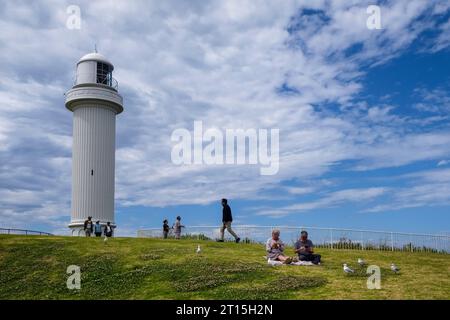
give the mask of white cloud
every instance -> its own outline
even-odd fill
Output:
[[[417,110],[431,113],[435,113],[447,115],[450,110],[450,96],[448,93],[448,88],[442,87],[432,88],[434,89],[419,88],[415,89],[414,93],[420,97],[421,101],[413,105]]]
[[[364,157],[356,169],[360,170],[366,170],[389,167],[397,167],[419,161],[437,159],[450,155],[450,151],[447,147],[450,143],[450,133],[446,132],[429,133],[411,134],[404,136],[393,135],[384,137],[382,141],[373,145],[362,145],[358,148]]]
[[[450,46],[450,20],[446,20],[448,21],[439,26],[439,29],[440,33],[438,37],[433,45],[431,49],[432,52],[437,52],[446,49]]]
[[[99,50],[115,63],[115,76],[119,81],[119,89],[125,99],[125,111],[117,119],[116,199],[119,206],[140,205],[163,206],[182,204],[206,204],[221,198],[267,199],[260,190],[276,189],[283,180],[317,178],[343,161],[356,160],[360,170],[403,165],[426,159],[435,159],[450,156],[448,147],[450,133],[446,131],[413,134],[404,128],[409,120],[392,115],[393,106],[357,106],[353,100],[362,88],[361,80],[371,65],[386,62],[411,44],[428,25],[416,19],[432,5],[422,1],[394,1],[382,6],[383,30],[374,32],[366,29],[367,5],[355,2],[265,1],[192,1],[134,2],[102,1],[81,2],[82,27],[79,31],[65,29],[65,9],[70,3],[56,2],[21,4],[4,3],[0,16],[1,67],[0,72],[0,163],[1,189],[10,198],[2,203],[2,218],[22,215],[31,221],[35,212],[44,220],[68,215],[70,196],[70,159],[71,115],[63,106],[63,92],[70,88],[76,60],[97,43]],[[170,162],[171,132],[176,128],[191,128],[194,120],[201,120],[208,126],[220,128],[280,128],[281,161],[279,175],[261,178],[258,166],[203,166],[177,167]],[[354,192],[361,197],[375,198],[379,188],[334,193],[320,203],[311,203],[303,207],[339,205],[340,197],[351,198]],[[340,103],[344,114],[318,110],[315,104]],[[288,190],[292,196],[309,192],[308,187],[294,187]],[[305,8],[317,10],[317,14],[297,16]],[[348,55],[348,50],[360,44],[362,49]],[[283,85],[294,93],[282,91]],[[32,209],[24,207],[24,203],[32,205]]]
[[[409,208],[441,206],[446,206],[450,204],[450,185],[448,181],[447,183],[436,183],[416,186],[408,188],[401,188],[395,191],[392,197],[394,199],[386,204],[381,204],[365,210],[365,212],[387,212]]]
[[[299,195],[309,194],[317,190],[313,187],[288,187],[287,190],[290,194]]]
[[[390,190],[390,197],[385,204],[381,204],[365,210],[367,212],[374,212],[391,211],[409,208],[423,207],[446,206],[450,204],[450,169],[436,169],[432,170],[428,170],[407,174],[401,177],[407,180],[410,186],[397,187]]]
[[[387,189],[380,187],[372,187],[374,188],[358,189],[345,189],[329,193],[316,200],[299,203],[275,209],[260,210],[256,215],[280,216],[284,216],[290,214],[300,213],[312,210],[324,208],[330,208],[344,204],[353,203],[358,203],[362,202],[366,203],[379,197],[386,193]]]

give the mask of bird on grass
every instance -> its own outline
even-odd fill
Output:
[[[354,273],[354,270],[348,267],[347,264],[343,264],[343,271],[346,273]]]
[[[366,263],[362,258],[358,258],[358,263],[361,267],[366,265]]]
[[[199,244],[196,251],[196,252],[198,255],[201,251],[200,245]]]
[[[104,241],[105,243],[109,240],[108,239],[105,235]]]
[[[392,263],[390,269],[395,273],[397,273],[401,270],[393,263]]]

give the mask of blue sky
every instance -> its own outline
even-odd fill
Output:
[[[67,234],[70,215],[72,116],[65,108],[63,95],[72,85],[76,61],[97,43],[98,50],[114,63],[125,110],[117,119],[116,184],[116,220],[120,235],[135,235],[137,228],[159,227],[164,218],[171,220],[181,214],[186,225],[217,225],[221,217],[220,198],[229,198],[236,224],[259,225],[300,225],[432,233],[450,232],[450,3],[446,1],[406,1],[358,1],[138,1],[0,1],[0,227],[18,227]],[[177,166],[171,162],[171,133],[178,128],[192,129],[194,121],[202,121],[207,128],[280,129],[280,170],[275,176],[261,176],[256,165],[209,166],[205,165]],[[368,6],[373,4],[381,7],[381,30],[369,30],[366,25]],[[67,29],[67,6],[77,4],[81,11],[81,29]]]

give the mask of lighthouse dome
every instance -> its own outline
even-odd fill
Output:
[[[112,72],[114,68],[113,64],[106,58],[103,55],[96,52],[85,54],[77,63],[75,86],[83,86],[95,84],[96,85],[101,85],[106,87],[117,91],[118,87],[117,82],[112,76]]]
[[[110,66],[112,71],[114,68],[112,63],[104,56],[103,55],[96,52],[92,52],[94,53],[89,53],[80,58],[80,59],[77,64],[77,65],[85,61],[94,61],[104,63]]]

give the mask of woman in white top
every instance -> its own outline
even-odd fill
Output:
[[[292,262],[292,258],[284,254],[285,245],[284,244],[279,237],[280,235],[280,231],[276,229],[275,228],[272,232],[272,237],[267,240],[266,245],[266,250],[268,259],[282,262],[285,264],[289,264]]]

